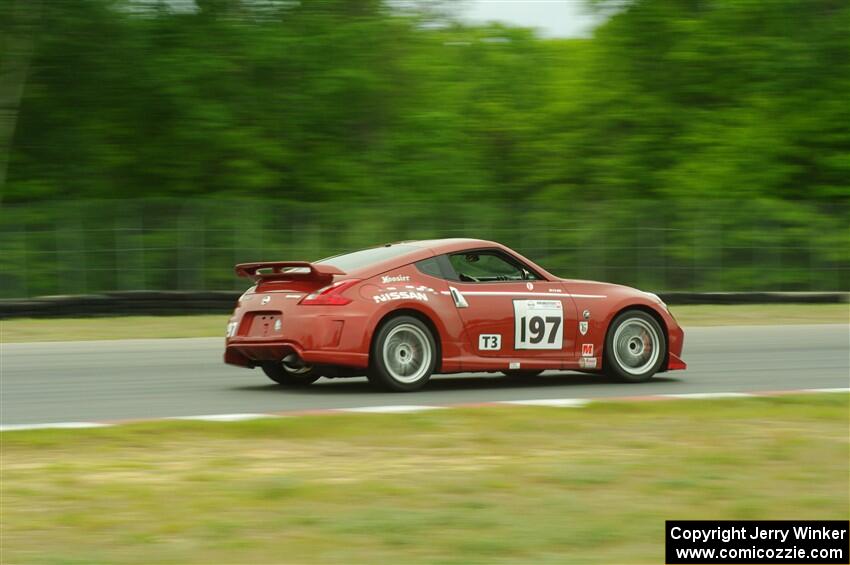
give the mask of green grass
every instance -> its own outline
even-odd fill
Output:
[[[189,315],[185,316],[141,316],[90,318],[44,319],[18,319],[0,320],[0,343],[46,341],[120,339],[201,337],[223,337],[228,315]],[[728,325],[818,324],[825,323],[850,323],[850,304],[780,304],[776,305],[695,305],[670,307],[678,322],[686,327]]]
[[[267,563],[663,563],[664,519],[848,519],[850,460],[847,394],[766,398],[594,404],[582,409],[514,407],[457,409],[405,415],[338,414],[229,423],[159,422],[89,430],[52,430],[2,433],[2,542],[4,562],[46,564]]]
[[[229,315],[187,315],[185,316],[141,316],[45,319],[16,319],[0,320],[0,343],[48,341],[122,339],[205,337],[224,337],[225,329]]]

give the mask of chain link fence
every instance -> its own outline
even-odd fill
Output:
[[[850,234],[847,210],[775,201],[695,201],[671,203],[652,200],[523,204],[489,201],[483,197],[481,202],[301,203],[284,200],[216,199],[204,200],[159,199],[82,201],[3,206],[0,222],[0,298],[14,298],[61,294],[87,294],[117,290],[238,290],[247,284],[233,275],[234,263],[262,260],[311,260],[354,249],[400,240],[448,237],[471,237],[499,241],[517,250],[559,276],[610,281],[656,291],[834,291],[850,289]]]

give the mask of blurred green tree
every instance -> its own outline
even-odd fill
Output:
[[[850,285],[850,41],[850,3],[832,0],[592,2],[612,14],[590,39],[541,39],[531,30],[502,25],[465,25],[453,18],[454,2],[421,0],[401,4],[377,0],[197,0],[193,3],[155,0],[65,0],[58,2],[0,0],[0,192],[4,203],[17,205],[0,223],[8,233],[41,229],[46,223],[136,223],[99,204],[102,219],[69,220],[72,207],[39,202],[174,198],[187,202],[208,199],[279,201],[281,209],[258,208],[256,223],[269,227],[295,214],[327,235],[303,241],[306,248],[320,250],[368,244],[385,237],[454,234],[503,236],[494,227],[515,230],[518,245],[545,251],[557,265],[585,264],[587,274],[674,288],[812,288]],[[204,221],[205,229],[236,232],[245,218],[223,212]],[[836,275],[815,285],[807,271],[815,264]],[[165,249],[180,245],[163,231],[150,236]],[[168,264],[168,254],[148,254],[139,264]],[[9,262],[33,243],[10,244]],[[640,265],[664,265],[661,280],[649,268],[634,276]],[[761,249],[771,269],[752,266]],[[606,256],[584,252],[604,241]],[[145,229],[166,226],[158,214]]]

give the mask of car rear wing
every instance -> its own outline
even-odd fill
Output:
[[[313,263],[301,261],[280,261],[276,262],[266,262],[246,263],[235,265],[235,271],[238,277],[250,278],[257,282],[281,280],[331,280],[334,275],[345,275],[346,273],[338,268],[330,265]]]

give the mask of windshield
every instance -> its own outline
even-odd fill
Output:
[[[315,263],[330,265],[347,272],[390,259],[418,250],[417,247],[405,245],[391,245],[357,251],[330,257],[318,261]]]

